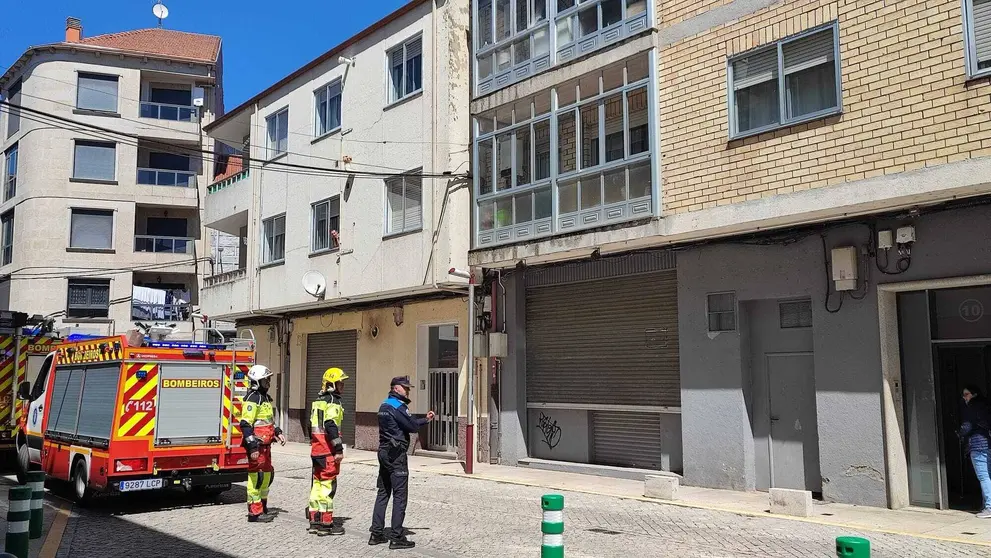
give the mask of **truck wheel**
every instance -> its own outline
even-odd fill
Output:
[[[78,459],[74,465],[72,479],[72,491],[75,501],[82,505],[87,504],[91,496],[91,492],[88,486],[88,475],[86,469],[86,464],[85,459]]]

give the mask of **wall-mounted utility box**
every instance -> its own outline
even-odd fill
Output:
[[[489,349],[488,344],[488,336],[485,334],[479,334],[477,333],[473,335],[474,349],[474,358],[488,358],[489,354],[488,353]]]
[[[899,244],[908,244],[916,242],[916,232],[914,226],[904,226],[906,227],[901,227],[896,230],[896,242]]]
[[[834,248],[831,253],[832,267],[832,277],[835,283],[835,287],[837,291],[847,291],[856,289],[858,264],[857,252],[857,248],[853,246],[846,246]]]
[[[489,356],[495,358],[504,358],[508,356],[508,337],[507,333],[495,332],[490,333],[488,342],[489,346]]]

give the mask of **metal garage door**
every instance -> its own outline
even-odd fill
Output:
[[[345,444],[353,448],[355,432],[355,411],[357,384],[356,362],[357,344],[357,330],[342,331],[308,334],[307,339],[306,362],[306,424],[309,425],[309,413],[312,402],[316,399],[321,386],[322,376],[326,369],[332,367],[341,368],[349,376],[343,396],[344,424],[342,435]]]
[[[580,405],[665,406],[680,407],[680,372],[679,367],[676,270],[657,272],[546,286],[528,286],[526,293],[526,375],[527,403],[550,403]],[[657,414],[599,410],[591,414],[593,462],[655,468],[660,461],[660,421]]]

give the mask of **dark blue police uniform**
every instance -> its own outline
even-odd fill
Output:
[[[382,538],[387,537],[395,541],[405,541],[403,525],[407,503],[408,489],[408,467],[407,452],[410,442],[410,436],[430,421],[412,416],[408,408],[409,399],[391,391],[378,410],[379,434],[379,446],[378,450],[379,472],[377,484],[378,491],[373,513],[371,531],[374,540],[384,542]],[[390,497],[393,497],[391,532],[386,532],[384,526],[385,515]],[[411,386],[408,377],[397,377],[392,380],[392,386],[398,385]]]

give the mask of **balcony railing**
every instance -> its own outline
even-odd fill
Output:
[[[221,284],[233,282],[246,277],[246,269],[237,269],[235,270],[226,272],[207,277],[204,278],[204,287],[210,287]]]
[[[198,115],[198,111],[197,107],[150,102],[151,101],[142,101],[140,104],[140,116],[143,118],[188,122],[196,122]]]
[[[192,254],[194,238],[186,237],[153,236],[147,235],[135,235],[135,252],[169,253],[176,254]]]
[[[143,168],[138,168],[137,173],[137,183],[143,185],[173,186],[182,187],[193,187],[196,183],[196,174],[191,171],[174,170]]]
[[[132,320],[159,321],[185,321],[191,318],[191,303],[186,303],[166,304],[150,303],[138,301],[132,301]]]

